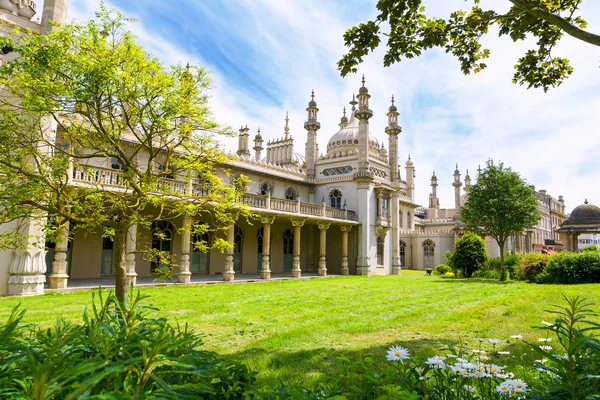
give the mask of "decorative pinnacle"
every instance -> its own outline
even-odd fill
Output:
[[[314,88],[311,92],[311,99],[314,100]]]
[[[392,95],[391,100],[392,105],[394,105],[395,100],[394,99],[394,95]]]
[[[411,160],[411,157],[409,153],[408,158],[408,160]]]
[[[584,204],[588,204],[588,202],[587,197],[584,202]]]
[[[353,105],[352,106],[352,111],[354,112],[356,109],[356,104],[358,104],[358,103],[355,98],[355,94],[353,94],[352,100],[349,104]]]
[[[286,110],[286,116],[285,121],[286,123],[284,128],[286,139],[288,138],[289,132],[289,120],[288,113]]]
[[[343,110],[343,116],[346,117],[346,109],[344,105]]]
[[[362,78],[362,86],[365,87],[365,78],[363,73]]]

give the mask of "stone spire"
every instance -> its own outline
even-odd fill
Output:
[[[242,126],[239,131],[238,140],[238,149],[237,154],[240,156],[250,156],[249,145],[249,133],[248,135],[249,130],[247,126],[247,125],[244,127]]]
[[[350,115],[354,115],[354,114],[356,110],[356,105],[359,103],[356,100],[355,94],[353,94],[352,99],[349,103],[352,106],[351,110],[352,114]]]
[[[346,109],[344,106],[343,111],[343,115],[341,119],[340,118],[339,128],[342,129],[347,126],[348,122],[348,118],[346,116]]]
[[[317,104],[314,98],[314,89],[311,93],[311,99],[308,104],[307,113],[307,120],[304,124],[304,127],[307,131],[307,141],[305,149],[306,172],[309,183],[314,183],[315,179],[315,163],[318,157],[317,142],[316,138],[317,132],[320,128],[320,124],[317,120],[318,109]]]
[[[429,203],[428,218],[435,219],[439,218],[439,200],[437,196],[437,192],[438,180],[434,170],[431,179],[431,185],[432,189],[431,193],[429,197]]]
[[[471,185],[471,178],[469,174],[468,169],[466,170],[465,181],[465,191],[468,192]]]
[[[363,74],[362,81],[362,85],[359,89],[358,100],[358,110],[354,113],[359,120],[358,146],[359,156],[359,163],[358,161],[359,171],[356,173],[355,178],[373,180],[373,174],[370,170],[369,157],[369,119],[373,116],[373,112],[369,108],[369,100],[371,96],[368,92],[368,89],[365,85],[365,79]]]
[[[414,188],[415,190],[414,183],[415,171],[414,164],[412,160],[410,154],[405,164],[406,171],[407,193],[413,202],[414,200]]]
[[[263,139],[261,135],[260,126],[254,139],[254,143],[255,159],[257,162],[261,161],[261,153],[263,149]]]
[[[454,179],[453,186],[455,189],[455,209],[458,210],[461,208],[460,201],[460,195],[461,197],[460,190],[462,183],[460,177],[461,177],[460,172],[458,169],[458,165],[456,163],[456,168],[454,172]]]
[[[286,111],[285,125],[284,130],[285,138],[286,140],[289,139],[289,121],[288,112]]]
[[[391,105],[387,114],[388,118],[388,125],[385,129],[385,131],[388,135],[389,157],[389,161],[391,173],[391,180],[392,184],[396,183],[398,179],[398,136],[402,130],[398,123],[398,114],[397,108],[394,103],[394,97],[392,94]]]

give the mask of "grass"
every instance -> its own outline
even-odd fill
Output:
[[[362,352],[373,352],[377,364],[384,363],[386,348],[396,343],[408,348],[412,354],[428,356],[440,350],[448,341],[457,342],[479,337],[504,339],[496,349],[511,351],[514,364],[536,358],[526,344],[516,345],[506,341],[511,335],[522,334],[525,340],[536,342],[539,334],[530,327],[552,318],[545,310],[551,304],[561,304],[561,295],[586,297],[596,305],[600,303],[600,284],[576,285],[537,285],[520,282],[499,283],[495,281],[448,279],[426,275],[421,271],[403,271],[402,276],[370,277],[337,277],[325,279],[295,280],[259,283],[143,288],[142,292],[151,297],[146,301],[159,308],[161,314],[197,329],[205,335],[205,346],[232,360],[244,362],[259,373],[259,380],[272,383],[278,378],[288,381],[311,382],[337,369],[339,356],[351,357]],[[73,320],[80,319],[84,308],[92,303],[90,291],[21,298],[0,298],[0,321],[4,321],[13,307],[20,303],[27,309],[26,321],[49,327],[58,316]]]

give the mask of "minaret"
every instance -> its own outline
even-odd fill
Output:
[[[253,148],[255,152],[255,161],[260,162],[261,160],[261,153],[263,149],[263,140],[260,132],[260,128],[258,128],[258,130],[257,134],[254,139],[254,146]]]
[[[460,173],[458,169],[458,165],[456,163],[456,168],[454,172],[454,180],[453,185],[455,189],[455,208],[457,211],[461,209],[460,200],[460,195],[461,197],[460,189],[462,185],[460,178],[461,177]]]
[[[240,156],[250,156],[249,145],[249,133],[248,135],[249,130],[247,126],[247,124],[244,128],[243,126],[239,131],[238,142],[238,149],[237,154]]]
[[[398,135],[402,130],[398,123],[398,115],[397,108],[394,103],[394,96],[392,96],[391,105],[387,114],[388,118],[388,125],[385,130],[388,135],[389,157],[389,161],[391,173],[391,181],[393,187],[396,183],[397,185],[398,177]]]
[[[44,0],[43,12],[41,22],[41,34],[46,34],[50,32],[53,28],[53,26],[49,24],[49,20],[59,24],[64,24],[67,22],[67,18],[68,0]]]
[[[471,185],[471,179],[467,168],[466,172],[465,181],[465,192],[468,192]]]
[[[295,162],[293,152],[293,139],[290,133],[288,112],[286,112],[285,125],[284,129],[283,150],[282,164],[294,164]]]
[[[369,99],[371,97],[365,84],[364,74],[362,80],[362,85],[359,90],[358,99],[358,110],[354,113],[359,120],[359,142],[358,146],[359,154],[359,163],[358,161],[359,170],[356,176],[362,179],[373,179],[373,175],[369,168],[369,119],[373,116],[373,112],[369,108]]]
[[[315,163],[317,159],[317,142],[316,138],[317,132],[320,128],[320,124],[317,120],[317,114],[319,110],[316,102],[314,99],[314,89],[311,94],[311,100],[308,104],[307,113],[307,120],[304,125],[304,127],[307,131],[307,142],[305,150],[305,158],[307,171],[306,171],[309,184],[315,182]]]
[[[408,196],[410,197],[412,202],[414,202],[414,182],[415,170],[413,161],[411,159],[410,155],[409,155],[405,166],[406,170],[407,192]]]
[[[342,129],[346,127],[348,123],[348,119],[346,116],[346,109],[344,106],[343,111],[343,115],[341,119],[340,118],[339,128]]]
[[[432,191],[429,198],[429,205],[428,218],[434,219],[438,218],[439,214],[439,200],[437,197],[437,191],[438,181],[436,175],[434,170],[431,179],[431,183]]]
[[[379,155],[382,161],[387,162],[387,151],[383,143],[382,143],[379,150]]]

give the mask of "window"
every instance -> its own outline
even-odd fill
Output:
[[[267,182],[263,182],[260,184],[259,191],[260,195],[266,196],[269,191],[269,189],[272,189],[268,183]]]
[[[159,165],[159,168],[158,168],[163,178],[170,179],[174,179],[174,175],[170,173],[165,173],[167,169],[166,169],[165,165]]]
[[[435,245],[433,241],[429,239],[428,239],[423,242],[424,267],[425,268],[433,268],[435,251]]]
[[[285,193],[285,199],[290,200],[296,200],[297,198],[297,194],[295,189],[291,187],[287,187]]]
[[[172,252],[173,226],[169,221],[162,221],[155,221],[152,225],[152,248],[155,252],[159,252],[157,259],[151,262],[151,272],[155,272],[160,268],[165,268],[170,266],[160,258],[165,257]]]
[[[403,268],[407,265],[405,264],[406,248],[406,244],[404,241],[400,240],[399,245],[400,253],[400,257],[401,267]]]
[[[260,228],[257,232],[257,270],[260,271],[262,270],[263,247],[264,235],[264,228]]]
[[[377,265],[383,265],[384,261],[384,250],[385,248],[384,244],[384,240],[381,238],[377,238]]]
[[[113,256],[113,239],[106,237],[103,238],[102,246],[101,269],[101,274],[104,275],[114,274],[115,272]]]
[[[402,228],[403,226],[403,214],[401,210],[400,209],[399,216],[399,227]]]
[[[111,167],[112,169],[123,170],[123,166],[120,162],[116,157],[111,157]]]
[[[284,255],[283,270],[286,271],[291,271],[293,266],[293,254],[294,240],[294,236],[290,229],[287,229],[283,235],[283,251]]]
[[[340,190],[336,189],[334,189],[329,193],[330,205],[331,207],[341,209],[342,207],[342,194]]]
[[[209,249],[205,252],[201,250],[198,246],[199,245],[203,247],[209,245],[209,234],[206,232],[200,235],[196,234],[193,238],[193,244],[191,272],[194,273],[208,273],[209,257]]]
[[[382,201],[382,217],[386,217],[386,219],[389,215],[389,199],[385,198],[383,198]]]
[[[234,228],[234,251],[233,255],[234,267],[234,271],[241,272],[241,264],[242,260],[241,258],[243,245],[244,233],[242,229],[235,225]]]
[[[411,215],[410,212],[407,212],[407,228],[411,229],[412,227]]]

